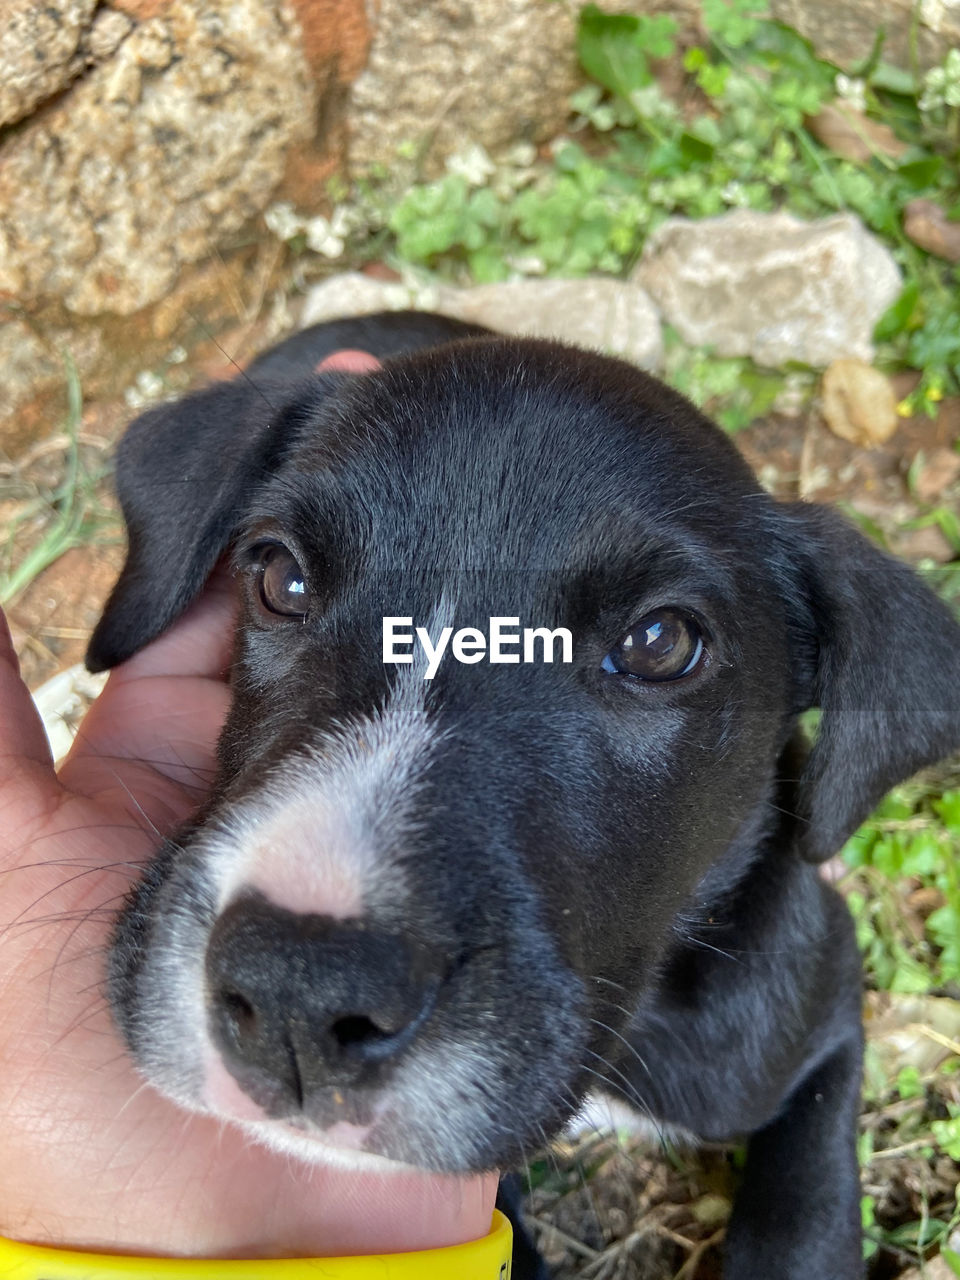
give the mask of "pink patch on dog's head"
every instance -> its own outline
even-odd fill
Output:
[[[327,372],[368,373],[382,368],[382,364],[376,357],[365,351],[354,349],[343,349],[328,356],[316,366],[316,372]]]

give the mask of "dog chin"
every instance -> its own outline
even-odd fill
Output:
[[[282,1119],[269,1117],[261,1106],[250,1097],[216,1057],[212,1054],[206,1065],[205,1105],[208,1112],[224,1122],[235,1124],[260,1144],[278,1153],[294,1157],[303,1162],[369,1173],[410,1172],[413,1166],[365,1149],[375,1123],[360,1124],[340,1119],[322,1128],[305,1118]]]

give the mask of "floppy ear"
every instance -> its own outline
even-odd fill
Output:
[[[800,608],[806,620],[795,624],[806,631],[795,663],[807,686],[799,703],[821,708],[819,733],[799,783],[800,850],[809,861],[822,861],[836,852],[893,785],[960,747],[960,628],[949,610],[910,568],[878,550],[838,515],[825,508],[799,503],[780,509],[788,524],[795,588],[806,596]]]
[[[265,382],[254,388],[242,380],[217,385],[145,413],[131,425],[118,447],[116,484],[128,534],[128,557],[90,642],[85,662],[91,671],[102,671],[127,659],[166,629],[199,593],[230,537],[248,496],[273,469],[291,443],[302,407],[316,404],[322,396],[325,378],[298,385]]]

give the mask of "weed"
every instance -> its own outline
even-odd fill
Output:
[[[68,354],[64,356],[67,400],[67,416],[64,430],[67,440],[62,478],[52,491],[37,485],[28,485],[28,493],[8,522],[5,545],[0,556],[0,605],[5,605],[17,597],[40,573],[68,550],[97,540],[112,517],[101,511],[96,494],[96,487],[110,469],[106,463],[91,471],[85,466],[78,436],[82,413],[82,395],[78,375],[72,358]],[[17,555],[18,537],[30,525],[42,530],[22,557]]]
[[[904,291],[876,326],[881,367],[917,369],[922,377],[900,411],[934,414],[943,395],[960,393],[960,270],[916,247],[902,230],[904,207],[919,195],[938,204],[948,218],[960,218],[960,82],[956,50],[921,80],[882,62],[882,37],[854,75],[818,58],[808,40],[769,16],[762,0],[702,0],[702,24],[708,38],[682,56],[687,79],[681,102],[664,95],[655,76],[658,60],[676,55],[677,24],[666,15],[606,14],[594,3],[582,9],[578,35],[579,59],[592,81],[574,95],[570,135],[555,143],[550,160],[529,156],[494,165],[474,146],[470,164],[456,157],[443,177],[398,191],[391,185],[369,185],[336,215],[353,255],[391,250],[382,237],[389,232],[399,262],[431,268],[447,278],[485,282],[523,275],[623,274],[635,263],[649,234],[670,214],[702,218],[740,207],[762,210],[784,208],[809,219],[845,209],[855,213],[888,244],[904,272]],[[885,125],[898,145],[886,148],[864,132],[870,148],[864,160],[846,159],[821,145],[809,128],[820,109],[838,98],[868,126]],[[767,389],[753,397],[741,391],[747,367],[741,364],[738,405],[720,395],[718,416],[736,427],[769,405]],[[674,363],[680,387],[706,376],[702,356],[696,376]],[[708,376],[721,382],[730,371],[720,368]],[[772,383],[773,374],[753,374]]]

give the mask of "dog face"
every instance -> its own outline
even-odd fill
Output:
[[[259,1139],[311,1161],[359,1152],[438,1170],[474,1171],[514,1162],[575,1110],[640,1000],[653,999],[664,958],[760,857],[828,857],[891,784],[960,740],[960,632],[927,589],[826,511],[770,501],[725,437],[681,398],[625,364],[546,343],[484,338],[397,359],[371,375],[219,387],[141,418],[123,443],[118,481],[130,532],[130,558],[91,646],[91,666],[111,666],[159,633],[186,605],[229,545],[242,602],[233,669],[234,703],[220,743],[220,776],[200,816],[160,851],[119,922],[111,958],[109,997],[132,1051],[150,1080],[185,1105],[239,1120]],[[383,662],[383,618],[409,618],[436,639],[444,627],[486,629],[492,617],[572,634],[571,662],[442,661],[428,680],[425,661]],[[801,710],[822,707],[820,736],[784,820],[782,760]]]

